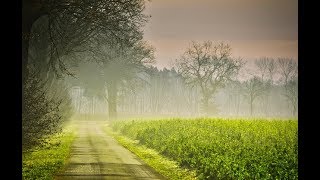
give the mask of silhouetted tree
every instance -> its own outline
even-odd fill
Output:
[[[22,0],[22,92],[23,143],[24,145],[51,132],[56,131],[61,122],[68,118],[63,115],[70,111],[68,106],[62,104],[68,104],[69,100],[67,87],[60,85],[63,80],[57,78],[67,74],[71,75],[72,73],[66,64],[74,55],[85,52],[95,47],[87,45],[92,43],[97,35],[106,37],[105,40],[111,39],[119,44],[124,44],[128,45],[142,39],[142,33],[141,26],[146,22],[147,17],[142,13],[145,7],[144,0],[85,0],[81,1],[67,0]],[[87,88],[87,92],[92,89]]]
[[[235,80],[228,82],[224,90],[226,93],[228,97],[229,113],[228,111],[229,115],[233,109],[233,114],[238,115],[239,115],[241,100],[242,92],[243,88],[241,82],[238,80]]]
[[[109,115],[110,118],[113,119],[117,118],[117,100],[119,87],[124,81],[129,82],[129,81],[138,78],[142,79],[138,74],[145,71],[145,65],[152,63],[154,59],[153,54],[153,48],[142,41],[136,41],[135,44],[125,46],[121,44],[114,44],[111,46],[108,44],[101,44],[99,48],[95,50],[94,58],[102,69],[104,78],[106,84],[107,92],[107,96]]]
[[[202,96],[202,103],[205,113],[208,114],[209,112],[209,102],[213,97],[219,88],[223,87],[227,81],[231,80],[238,72],[240,68],[243,64],[240,59],[235,59],[231,57],[231,49],[229,45],[221,43],[214,45],[212,42],[208,41],[201,44],[194,42],[192,44],[180,58],[176,61],[176,65],[179,73],[185,78],[187,84],[193,86],[199,86]]]
[[[59,58],[60,54],[64,54],[85,42],[92,37],[101,32],[113,38],[123,39],[140,38],[139,34],[141,25],[145,22],[147,17],[142,13],[145,7],[144,0],[86,0],[82,1],[66,0],[22,0],[22,37],[22,72],[23,84],[28,75],[27,67],[28,61],[28,57],[29,41],[31,36],[31,28],[35,21],[44,16],[48,17],[48,32],[50,39],[50,48],[52,57],[50,64],[54,70],[56,67],[57,62],[59,67],[63,71],[67,71],[66,70]]]
[[[295,115],[297,111],[298,93],[298,66],[297,62],[292,59],[288,58],[278,58],[278,60],[279,72],[281,77],[281,81],[284,87],[284,91],[283,95],[286,97],[287,101],[292,107],[292,114]]]
[[[257,73],[261,80],[263,84],[264,88],[263,94],[261,95],[262,99],[262,104],[265,114],[268,115],[269,110],[269,106],[270,102],[269,101],[270,93],[271,93],[274,81],[274,75],[276,74],[277,66],[276,61],[272,58],[267,57],[263,57],[258,59],[257,59],[254,61],[256,66],[258,70],[258,73]]]
[[[255,76],[250,79],[244,82],[244,89],[243,94],[244,92],[244,97],[248,100],[250,107],[250,114],[252,117],[253,113],[253,109],[254,101],[258,98],[256,97],[262,96],[265,90],[261,78]]]
[[[132,39],[142,39],[142,33],[140,27],[146,22],[147,17],[142,13],[145,7],[144,0],[86,0],[82,1],[64,0],[23,0],[22,3],[22,83],[23,87],[28,77],[29,51],[30,39],[36,35],[31,34],[31,28],[40,17],[46,27],[42,28],[47,34],[48,40],[44,48],[49,50],[49,58],[45,65],[46,69],[45,71],[49,73],[51,82],[54,76],[61,76],[61,74],[66,74],[73,75],[65,64],[66,58],[64,56],[77,52],[82,52],[89,48],[87,45],[93,37],[102,34],[110,39],[116,39],[120,42],[129,44]],[[25,97],[23,91],[22,96],[22,112],[25,108]],[[45,62],[43,58],[41,61]]]

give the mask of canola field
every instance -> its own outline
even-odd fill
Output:
[[[130,138],[137,140],[142,144],[157,151],[164,156],[178,162],[181,167],[196,170],[198,179],[298,179],[298,123],[297,119],[290,119],[286,120],[274,119],[270,120],[264,119],[233,119],[211,118],[185,119],[174,118],[174,119],[142,120],[131,120],[113,121],[111,125],[113,129]]]

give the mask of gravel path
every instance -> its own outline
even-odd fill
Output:
[[[154,170],[144,163],[135,155],[120,145],[111,137],[104,132],[101,127],[104,122],[98,121],[79,121],[79,131],[78,136],[73,144],[70,158],[67,164],[61,172],[56,175],[55,179],[110,179],[108,180],[117,179],[166,179],[156,172]]]

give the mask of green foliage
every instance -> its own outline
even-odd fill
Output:
[[[23,88],[23,98],[22,125],[22,146],[24,150],[26,150],[38,145],[45,143],[44,141],[40,141],[46,136],[51,135],[61,131],[61,124],[72,116],[72,111],[71,100],[67,90],[68,90],[63,82],[57,80],[53,81],[51,85],[47,84],[39,75],[34,69],[30,68],[30,74],[24,87]]]
[[[120,134],[112,132],[108,126],[105,130],[109,134],[114,138],[123,146],[129,150],[134,153],[146,163],[158,172],[164,176],[170,179],[185,179],[183,180],[192,179],[196,179],[196,176],[194,171],[190,171],[186,169],[183,169],[178,166],[178,163],[162,156],[157,152],[151,149],[150,149],[143,145],[139,145],[136,143],[138,142],[121,135]]]
[[[22,160],[22,175],[23,179],[53,179],[54,174],[65,164],[66,160],[69,156],[71,148],[70,148],[73,141],[75,137],[75,131],[70,127],[61,133],[53,135],[45,140],[47,142],[45,146],[38,147],[34,147],[34,148],[28,151],[23,153]]]
[[[140,120],[132,121],[120,121],[114,122],[112,126],[116,130],[129,137],[139,140],[140,143],[156,150],[160,153],[178,162],[180,166],[196,170],[199,179],[298,179],[298,169],[297,120],[282,120],[244,119],[229,120],[225,119],[193,119],[189,120],[183,119],[165,119],[161,120],[144,121]]]

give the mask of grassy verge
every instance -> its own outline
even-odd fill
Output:
[[[61,168],[63,167],[66,161],[69,156],[71,148],[70,148],[73,141],[76,135],[76,127],[69,124],[62,132],[51,136],[45,140],[49,143],[43,147],[38,147],[31,150],[22,154],[22,175],[23,179],[53,179],[54,174]]]
[[[178,165],[178,163],[162,156],[157,152],[144,146],[145,145],[138,144],[138,141],[133,140],[126,137],[116,132],[112,131],[112,129],[106,125],[104,129],[106,133],[110,135],[115,139],[123,146],[135,154],[142,160],[158,172],[164,176],[170,179],[185,179],[183,180],[192,179],[197,179],[195,173],[195,172],[180,168]]]

